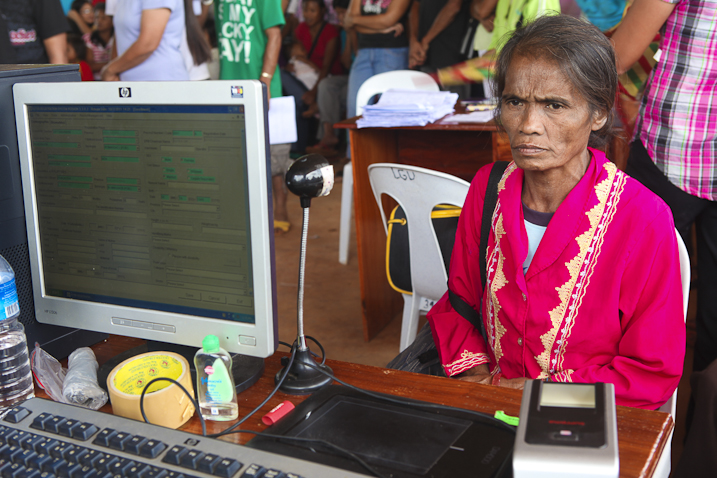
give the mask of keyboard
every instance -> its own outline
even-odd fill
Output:
[[[11,408],[0,422],[0,478],[188,478],[211,477],[236,478],[302,478],[331,477],[364,478],[366,476],[302,460],[258,450],[221,440],[149,424],[101,412],[34,397]]]

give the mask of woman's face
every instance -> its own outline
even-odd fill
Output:
[[[317,1],[304,1],[302,4],[302,11],[304,20],[309,27],[319,24],[322,21],[324,12],[323,9]]]
[[[79,12],[81,17],[88,25],[92,25],[94,21],[94,12],[91,3],[85,3],[80,7]]]
[[[570,81],[554,61],[517,56],[512,60],[507,73],[502,98],[501,120],[509,137],[513,158],[517,166],[526,171],[546,171],[562,167],[567,172],[573,168],[583,168],[580,175],[584,172],[589,132],[599,130],[606,121],[605,115],[591,113],[588,103],[574,88]]]

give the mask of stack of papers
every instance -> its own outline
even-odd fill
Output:
[[[416,90],[400,90],[390,89],[383,93],[376,105],[369,105],[364,107],[363,117],[357,121],[357,128],[378,127],[424,126],[452,113],[458,97],[457,93]]]

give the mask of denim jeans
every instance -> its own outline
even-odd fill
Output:
[[[359,88],[367,79],[377,74],[397,70],[404,70],[408,68],[408,47],[402,48],[369,48],[359,49],[357,54],[352,64],[349,77],[347,100],[347,117],[350,118],[356,116],[356,99]],[[347,151],[347,156],[350,156],[350,151]]]
[[[283,93],[288,96],[293,96],[295,100],[295,108],[297,131],[297,142],[292,144],[291,151],[300,154],[304,154],[309,141],[309,120],[301,115],[306,110],[306,106],[303,102],[302,96],[307,90],[305,86],[295,77],[290,73],[282,69],[280,69],[281,75]]]

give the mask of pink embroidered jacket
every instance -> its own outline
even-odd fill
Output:
[[[667,401],[677,386],[684,366],[685,332],[678,252],[671,212],[665,203],[636,181],[622,173],[599,151],[590,149],[593,158],[585,174],[556,211],[525,275],[521,269],[529,248],[523,217],[521,195],[524,173],[511,162],[501,180],[487,248],[487,293],[481,285],[478,259],[483,202],[491,164],[481,169],[473,180],[460,218],[451,262],[449,284],[451,289],[477,310],[483,296],[482,312],[489,346],[474,327],[451,307],[447,294],[429,311],[428,318],[442,363],[449,377],[488,362],[492,371],[497,366],[505,378],[525,377],[570,382],[613,382],[618,405],[655,409]]]

